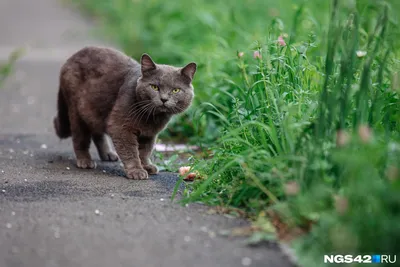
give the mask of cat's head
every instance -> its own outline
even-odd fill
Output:
[[[192,62],[181,68],[166,65],[156,64],[149,55],[145,54],[141,58],[141,77],[137,80],[136,94],[139,101],[143,101],[144,104],[149,103],[154,109],[154,113],[162,113],[175,114],[183,112],[190,106],[194,96],[194,89],[192,85],[192,81],[197,68],[196,64]]]

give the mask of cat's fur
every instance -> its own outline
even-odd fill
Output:
[[[144,54],[141,58],[140,64],[121,52],[110,48],[92,47],[86,47],[71,56],[61,68],[58,98],[58,113],[54,120],[54,124],[57,135],[61,138],[72,137],[78,168],[94,168],[95,165],[88,151],[92,138],[103,161],[117,161],[119,156],[124,166],[127,177],[133,179],[147,179],[149,174],[154,174],[158,172],[157,167],[149,159],[158,133],[165,128],[171,117],[186,110],[190,105],[194,96],[192,80],[196,70],[196,64],[192,62],[182,68],[165,65],[155,64],[148,55]],[[112,151],[106,137],[106,133],[110,136],[118,154]]]

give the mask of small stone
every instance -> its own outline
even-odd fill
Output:
[[[15,246],[12,246],[11,251],[11,252],[15,254],[19,253],[19,249]]]
[[[27,100],[27,104],[29,105],[33,105],[36,101],[35,97],[31,96],[29,96]]]
[[[185,236],[184,239],[185,242],[190,242],[191,241],[191,237],[189,236]]]
[[[47,149],[47,145],[46,144],[42,144],[41,147],[41,149]]]
[[[70,167],[66,167],[67,170],[70,170]]]
[[[29,154],[29,150],[24,150],[23,153],[24,155],[28,155]]]
[[[207,233],[208,231],[207,227],[206,226],[202,226],[200,229],[201,231]]]
[[[241,262],[243,266],[250,266],[252,262],[251,258],[247,257],[243,257]]]
[[[185,220],[189,222],[193,220],[188,216],[186,218],[187,219]]]
[[[33,157],[34,155],[35,154],[30,154],[30,157]]]
[[[208,232],[209,237],[211,238],[215,238],[216,237],[216,233],[212,231]]]
[[[1,170],[1,173],[5,173],[5,171],[3,170]]]
[[[106,173],[106,170],[101,171],[104,173]]]
[[[185,207],[189,207],[189,204],[185,204]]]
[[[15,216],[16,214],[13,210],[11,214],[13,216]]]
[[[164,198],[160,198],[160,201],[164,201]]]
[[[96,215],[100,215],[100,211],[97,209],[96,208],[95,213]]]
[[[7,191],[3,189],[1,191],[4,193]]]
[[[9,149],[10,154],[11,153],[14,153],[15,152],[14,149],[10,148],[12,149]]]
[[[19,144],[20,143],[20,139],[16,139],[16,143]]]
[[[112,197],[110,198],[114,198],[115,195],[113,194],[109,195]]]
[[[11,223],[7,223],[6,226],[9,230],[10,229],[12,228],[12,224]]]

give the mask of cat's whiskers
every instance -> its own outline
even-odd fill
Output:
[[[136,106],[133,110],[132,108],[131,112],[127,115],[130,117],[131,117],[135,118],[137,115],[138,114],[145,108],[150,105],[152,104],[150,103],[144,103],[141,105]]]
[[[129,116],[133,115],[134,112],[138,110],[137,109],[147,104],[152,102],[152,100],[144,100],[133,104],[130,108],[128,112],[128,116]]]
[[[145,105],[140,107],[134,111],[137,111],[133,114],[132,115],[132,119],[134,119],[133,123],[135,124],[140,121],[139,116],[140,118],[141,114],[145,113],[147,108],[152,104],[150,103],[149,103]]]
[[[145,114],[147,113],[151,113],[150,112],[153,107],[153,105],[149,105],[151,106],[147,106],[145,110],[141,115],[139,119],[139,122],[143,119]]]
[[[184,109],[176,106],[174,107],[171,108],[171,109],[174,114],[177,114],[183,111],[184,111]]]
[[[146,121],[147,123],[150,116],[153,112],[156,107],[154,104],[151,108],[150,112],[148,112],[148,115],[146,119]]]
[[[153,105],[152,103],[149,103],[139,109],[139,112],[134,115],[137,115],[133,118],[135,118],[134,124],[139,123],[144,115],[148,112]]]

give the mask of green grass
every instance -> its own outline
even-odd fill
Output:
[[[297,238],[292,242],[303,266],[322,266],[323,254],[397,254],[400,248],[396,242],[400,237],[399,219],[400,203],[400,110],[399,89],[400,53],[398,19],[399,1],[360,0],[356,1],[272,1],[258,0],[236,1],[181,0],[172,2],[129,0],[104,1],[84,0],[80,4],[102,21],[107,33],[129,54],[137,59],[145,51],[162,63],[182,65],[194,60],[200,65],[195,78],[196,100],[190,112],[176,119],[161,138],[182,138],[210,149],[211,158],[192,157],[192,166],[203,177],[189,186],[184,201],[200,201],[208,204],[237,207],[244,210],[267,230],[269,223],[261,218],[273,211],[286,227],[298,229],[313,225],[306,235]],[[258,233],[253,239],[270,239],[271,235]],[[286,45],[277,42],[283,36]]]
[[[2,87],[5,82],[6,78],[10,76],[14,69],[15,62],[16,62],[21,55],[22,55],[23,51],[23,50],[18,49],[20,50],[15,50],[15,51],[11,53],[7,61],[3,63],[0,64],[0,87]]]

